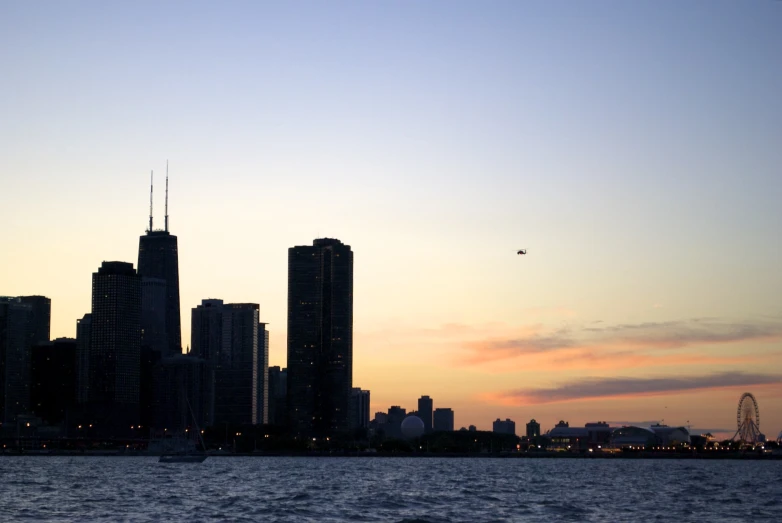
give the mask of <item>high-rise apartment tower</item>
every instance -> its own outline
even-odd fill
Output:
[[[349,405],[352,386],[353,265],[353,253],[350,247],[335,239],[315,239],[312,246],[290,247],[288,257],[288,329],[287,352],[289,425],[295,435],[320,437],[349,431]]]

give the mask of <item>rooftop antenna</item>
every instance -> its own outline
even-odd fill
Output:
[[[149,223],[149,227],[148,232],[152,232],[153,228],[153,171],[151,171],[150,186],[150,208]]]
[[[165,208],[165,230],[167,233],[169,229],[168,224],[168,161],[167,159],[166,172],[166,185]]]

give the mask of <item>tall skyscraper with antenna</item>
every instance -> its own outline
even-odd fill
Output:
[[[165,218],[164,229],[154,230],[153,225],[153,185],[151,179],[149,228],[139,240],[138,272],[147,282],[142,281],[142,294],[146,291],[155,295],[142,296],[142,343],[161,352],[164,357],[180,354],[182,350],[178,264],[178,250],[177,237],[169,233],[168,198],[168,162],[166,168]]]

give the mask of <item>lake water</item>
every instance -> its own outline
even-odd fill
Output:
[[[698,521],[782,521],[782,461],[621,460],[559,459],[379,458],[211,457],[201,464],[160,464],[155,457],[4,457],[0,457],[0,521],[156,522],[161,521],[405,521],[527,521],[531,522],[584,521],[635,522],[645,520]]]

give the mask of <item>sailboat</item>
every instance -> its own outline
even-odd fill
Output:
[[[186,394],[185,399],[191,416],[196,429],[201,446],[203,450],[199,451],[195,450],[189,450],[183,447],[182,450],[169,453],[162,454],[159,459],[159,463],[202,463],[208,456],[205,451],[206,448],[203,439],[201,435],[201,431],[198,425]]]

